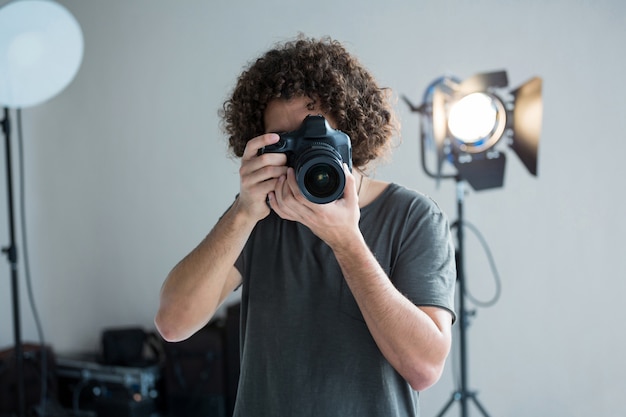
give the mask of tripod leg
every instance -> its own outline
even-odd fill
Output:
[[[484,417],[490,417],[486,410],[478,400],[476,397],[475,393],[471,393],[470,397],[476,406]]]
[[[454,402],[459,400],[460,398],[460,393],[458,392],[454,392],[449,400],[437,416],[438,417],[442,417],[452,405]]]

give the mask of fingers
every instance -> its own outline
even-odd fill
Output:
[[[269,210],[266,205],[266,200],[268,193],[275,189],[276,183],[279,177],[286,175],[286,155],[278,153],[269,153],[258,156],[258,151],[263,147],[269,145],[278,141],[279,136],[275,134],[266,134],[251,139],[247,144],[241,159],[241,165],[239,169],[240,179],[240,200],[255,213]]]
[[[273,144],[279,140],[279,136],[275,134],[265,134],[251,139],[247,144],[241,162],[240,174],[242,177],[256,172],[260,178],[255,182],[259,182],[268,179],[277,177],[276,170],[271,168],[265,169],[268,167],[284,167],[286,163],[286,155],[279,153],[269,153],[258,155],[259,150],[265,146]],[[284,169],[279,169],[281,175]]]
[[[291,192],[287,183],[287,175],[289,175],[289,169],[288,167],[286,175],[283,175],[278,178],[274,190],[268,194],[270,206],[281,218],[291,220],[296,220],[294,213],[288,206],[287,201],[291,196]]]
[[[295,172],[293,168],[288,168],[286,174],[278,178],[274,192],[269,194],[271,207],[281,218],[289,220],[303,222],[304,219],[313,214],[315,204],[306,199],[300,190],[295,177]]]
[[[278,134],[272,133],[262,135],[258,136],[248,141],[246,145],[242,159],[246,160],[250,160],[258,155],[258,151],[265,146],[273,144],[279,141],[280,138]]]
[[[284,154],[276,153],[269,153],[258,155],[260,149],[268,145],[275,143],[279,140],[279,135],[271,133],[258,136],[248,141],[241,160],[241,174],[247,174],[262,169],[268,166],[284,166],[286,163],[286,157]]]
[[[347,164],[344,162],[343,167],[344,173],[346,180],[344,191],[343,198],[350,202],[354,201],[355,199],[358,200],[358,194],[356,184],[356,179],[350,170]]]
[[[294,168],[288,168],[287,172],[284,186],[289,195],[302,204],[308,205],[314,203],[310,203],[308,199],[303,194],[297,181]]]
[[[286,166],[282,165],[260,165],[257,163],[252,163],[248,164],[242,164],[240,169],[241,187],[247,190],[254,187],[259,188],[259,192],[266,194],[275,188],[277,178],[286,174]]]

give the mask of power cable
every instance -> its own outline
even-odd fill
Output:
[[[478,239],[485,253],[494,278],[495,286],[495,292],[491,299],[484,301],[478,299],[471,294],[466,285],[464,289],[464,296],[467,297],[475,306],[486,308],[494,306],[499,300],[501,296],[502,288],[501,276],[498,271],[494,257],[488,243],[482,234],[476,226],[466,220],[463,221],[463,226],[470,230]],[[460,365],[457,360],[456,355],[452,355],[452,377],[456,387],[460,385],[460,376],[457,370]],[[451,229],[454,229],[458,227],[458,222],[455,222],[451,225]],[[455,346],[453,346],[453,350],[456,350]]]
[[[480,300],[473,296],[466,286],[464,295],[475,305],[481,307],[486,308],[494,306],[500,300],[502,289],[502,281],[491,250],[486,240],[477,227],[466,220],[463,221],[463,226],[470,230],[476,236],[482,247],[487,258],[490,269],[494,278],[495,290],[494,294],[491,299],[485,300],[487,301]],[[459,225],[455,223],[450,227],[455,229]]]
[[[30,263],[28,253],[26,219],[25,180],[23,140],[23,135],[21,109],[16,109],[18,133],[17,135],[18,141],[19,177],[20,199],[20,220],[22,239],[25,278],[29,302],[35,323],[41,349],[41,403],[42,417],[44,417],[46,412],[47,391],[48,387],[47,382],[47,351],[43,329],[34,296],[33,288],[30,270]]]

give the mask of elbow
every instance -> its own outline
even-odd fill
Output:
[[[177,331],[176,327],[170,324],[164,319],[159,312],[154,319],[154,323],[158,332],[165,341],[170,342],[176,342],[181,340],[178,332]]]
[[[413,367],[413,369],[408,372],[405,378],[413,390],[420,392],[429,388],[435,384],[440,378],[443,372],[444,364],[433,364],[425,365],[422,363],[421,365]]]
[[[154,321],[156,329],[163,339],[168,342],[180,342],[187,339],[201,329],[208,323],[215,313],[215,309],[198,308],[191,302],[187,300],[173,300],[163,297],[159,308],[155,316]]]
[[[165,341],[170,342],[180,342],[190,337],[194,333],[189,331],[180,325],[180,321],[169,318],[168,315],[161,311],[159,311],[155,317],[154,323],[158,332]]]

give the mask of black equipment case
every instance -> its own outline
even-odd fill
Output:
[[[117,366],[98,363],[96,356],[86,356],[64,357],[58,356],[57,361],[57,370],[59,389],[59,399],[62,405],[76,412],[83,410],[91,410],[96,412],[99,417],[148,417],[158,415],[157,399],[159,395],[157,385],[160,378],[160,369],[158,365],[139,367]]]

